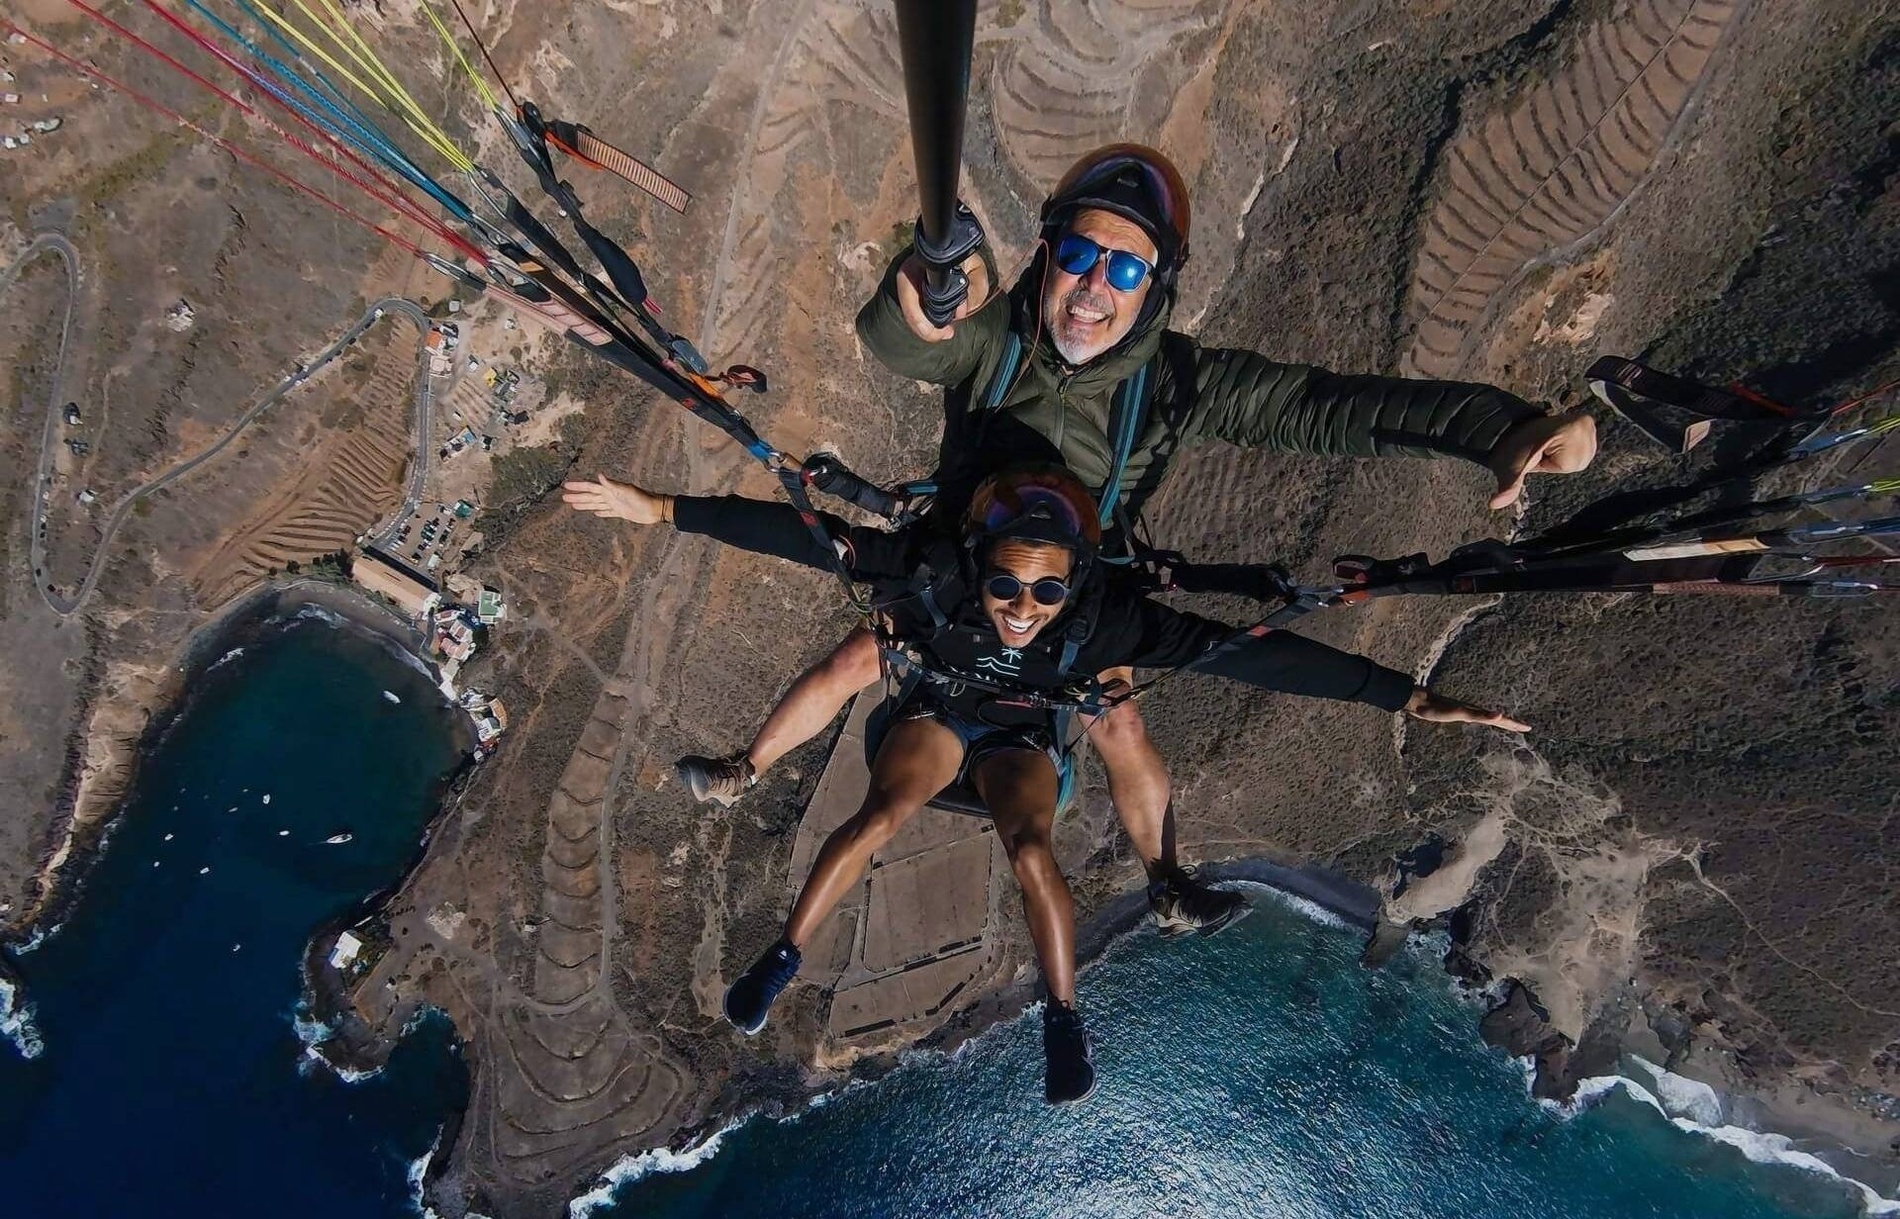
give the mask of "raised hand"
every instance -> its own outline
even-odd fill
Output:
[[[1514,505],[1522,493],[1527,475],[1535,473],[1577,473],[1590,466],[1598,447],[1595,420],[1590,415],[1580,413],[1561,416],[1543,416],[1525,420],[1506,432],[1492,451],[1488,464],[1497,481],[1497,490],[1488,505],[1494,510]]]
[[[921,290],[926,274],[925,263],[914,254],[901,263],[895,285],[897,298],[903,316],[911,331],[924,342],[944,342],[955,334],[955,321],[968,316],[987,303],[991,288],[987,266],[980,256],[973,254],[961,264],[969,283],[966,299],[959,307],[950,325],[939,327],[930,322],[923,311]]]
[[[599,475],[594,481],[570,481],[563,484],[563,501],[572,509],[606,518],[626,520],[639,525],[657,524],[668,518],[668,496],[653,493],[631,484],[618,482]]]
[[[1422,685],[1416,689],[1403,710],[1408,716],[1428,722],[1447,723],[1472,723],[1514,733],[1527,733],[1530,729],[1529,725],[1496,712],[1440,695]]]

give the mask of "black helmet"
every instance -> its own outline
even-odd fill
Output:
[[[977,487],[966,515],[966,539],[976,546],[1007,539],[1038,542],[1070,549],[1080,561],[1092,556],[1103,538],[1098,506],[1084,485],[1063,466],[1043,464],[1015,467],[990,476]]]
[[[1137,143],[1117,143],[1098,148],[1079,159],[1063,177],[1041,208],[1042,235],[1052,248],[1063,227],[1076,211],[1091,207],[1114,213],[1140,226],[1155,243],[1158,253],[1156,276],[1169,291],[1188,258],[1191,211],[1187,188],[1176,167],[1161,152]]]

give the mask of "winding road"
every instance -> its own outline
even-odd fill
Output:
[[[82,583],[71,598],[63,597],[44,581],[46,509],[50,495],[55,446],[59,443],[61,393],[79,278],[79,254],[62,234],[44,231],[0,275],[0,298],[5,294],[22,268],[48,250],[58,253],[67,268],[68,291],[59,349],[49,393],[36,481],[30,552],[35,585],[51,610],[63,617],[75,614],[94,591],[114,534],[141,500],[183,478],[217,456],[271,406],[343,353],[390,310],[412,322],[425,337],[430,323],[420,307],[404,297],[385,297],[371,303],[361,317],[317,357],[285,378],[241,415],[224,434],[205,449],[122,496],[113,506]],[[419,503],[427,469],[433,379],[425,372],[419,377],[416,404],[415,454],[407,497],[399,521]]]
[[[30,562],[34,582],[55,612],[63,616],[72,610],[62,608],[50,589],[41,583],[44,568],[45,508],[49,496],[54,447],[58,440],[62,383],[66,372],[68,349],[79,284],[79,255],[63,234],[48,231],[37,234],[22,253],[0,275],[0,299],[10,290],[20,271],[48,250],[57,254],[65,267],[67,289],[58,350],[48,391],[48,399],[34,490],[34,508],[30,534]]]

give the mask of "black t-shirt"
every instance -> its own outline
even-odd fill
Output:
[[[1064,610],[1023,649],[1005,648],[956,562],[956,544],[925,525],[890,531],[856,526],[822,513],[849,576],[867,585],[897,638],[918,651],[929,668],[1022,689],[1054,694],[1117,667],[1188,668],[1280,692],[1365,703],[1393,712],[1402,708],[1415,688],[1410,676],[1284,630],[1264,631],[1215,657],[1208,650],[1234,634],[1232,626],[1163,605],[1091,570]],[[673,502],[676,529],[709,536],[730,545],[825,570],[832,563],[791,505],[736,497],[680,497]],[[1072,641],[1077,647],[1065,675],[1061,654]],[[1086,616],[1085,630],[1073,630],[1078,616]],[[993,696],[984,690],[971,698],[986,701]]]

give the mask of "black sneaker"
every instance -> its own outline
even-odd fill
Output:
[[[682,756],[676,763],[676,776],[691,792],[695,800],[701,803],[714,802],[729,808],[757,781],[756,773],[744,750],[723,758],[711,758],[695,755]]]
[[[748,1036],[756,1035],[765,1025],[771,1005],[796,974],[802,959],[798,949],[781,939],[727,988],[723,1003],[724,1013],[729,1022]]]
[[[1163,936],[1170,938],[1190,933],[1212,934],[1231,924],[1249,908],[1245,896],[1238,892],[1214,888],[1197,878],[1191,866],[1171,866],[1148,887],[1148,898],[1154,921]]]
[[[1096,1084],[1089,1037],[1081,1017],[1073,1008],[1051,998],[1043,1010],[1043,1040],[1045,1056],[1045,1101],[1052,1105],[1079,1103],[1093,1094]]]

